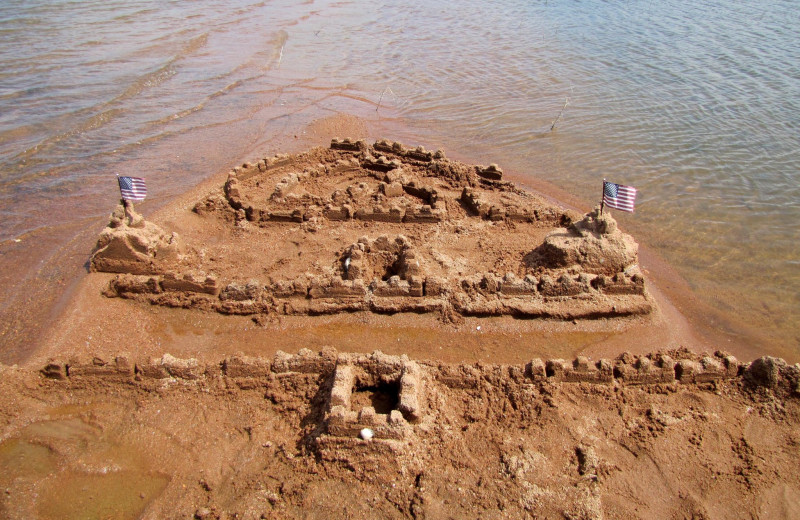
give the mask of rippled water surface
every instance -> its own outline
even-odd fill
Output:
[[[800,45],[800,13],[795,2],[777,0],[749,3],[729,1],[585,2],[475,1],[443,2],[251,1],[5,1],[0,6],[0,237],[3,255],[34,237],[46,237],[35,247],[58,249],[77,228],[99,227],[117,199],[114,173],[145,175],[151,194],[143,209],[157,207],[202,179],[257,153],[275,153],[313,119],[346,112],[366,119],[388,137],[445,149],[453,156],[476,162],[497,162],[518,179],[544,179],[592,204],[598,199],[602,177],[639,188],[636,214],[618,216],[623,226],[665,257],[684,275],[699,298],[721,312],[731,324],[743,324],[761,349],[800,353]],[[23,276],[2,279],[7,295],[2,306],[12,305]]]

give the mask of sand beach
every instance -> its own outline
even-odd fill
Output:
[[[146,2],[39,4],[12,0],[0,7],[0,304],[0,518],[800,518],[800,473],[797,462],[800,383],[797,142],[797,9],[778,1],[747,5],[721,0],[688,8],[683,4],[523,3],[375,3],[231,0],[151,6]],[[597,209],[603,178],[638,188],[635,213]],[[149,195],[131,206],[120,205],[116,176],[145,177]]]

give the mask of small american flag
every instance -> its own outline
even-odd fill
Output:
[[[603,191],[603,202],[610,207],[616,209],[628,212],[634,212],[635,201],[637,190],[633,187],[621,185],[604,180]]]
[[[144,179],[136,177],[120,176],[118,180],[121,195],[124,200],[133,201],[143,201],[147,194],[146,184]]]

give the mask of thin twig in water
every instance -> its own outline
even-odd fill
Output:
[[[397,96],[394,93],[391,88],[387,86],[381,94],[380,96],[378,105],[376,107],[376,112],[378,111],[381,106],[383,96],[387,91],[391,93],[395,100],[397,100]]]
[[[279,68],[281,63],[284,49],[285,45],[282,45],[279,55],[279,59],[277,63],[277,68]]]
[[[562,115],[564,110],[567,106],[569,102],[569,98],[567,97],[563,106],[559,113],[555,119],[552,123],[549,131],[553,131],[557,123]]]

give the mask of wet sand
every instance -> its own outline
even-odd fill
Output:
[[[78,512],[120,518],[191,516],[198,518],[324,518],[380,516],[402,518],[474,517],[523,518],[532,515],[578,518],[683,516],[733,518],[747,510],[752,516],[796,518],[800,488],[794,455],[799,421],[797,367],[781,368],[775,380],[748,376],[748,364],[734,366],[734,374],[637,386],[618,378],[596,383],[531,379],[531,360],[560,358],[631,359],[657,352],[699,367],[701,357],[721,349],[747,363],[757,356],[747,345],[721,332],[674,271],[650,251],[640,249],[640,262],[656,311],[647,316],[572,321],[468,317],[451,324],[434,315],[357,313],[326,316],[279,316],[265,320],[185,309],[174,309],[101,295],[114,274],[86,272],[80,251],[98,232],[89,229],[60,250],[63,263],[44,262],[36,283],[24,283],[29,306],[10,310],[15,326],[5,330],[19,347],[4,354],[21,368],[0,365],[0,465],[13,470],[0,477],[0,513],[9,518],[58,518]],[[382,363],[421,362],[423,413],[401,440],[366,441],[325,434],[331,411],[331,387],[337,353],[370,353],[383,351]],[[327,145],[332,137],[368,135],[366,125],[356,118],[338,117],[315,122],[294,150]],[[227,174],[220,173],[146,218],[166,228],[176,227],[195,203],[224,182]],[[292,365],[279,351],[320,360],[285,371],[280,363]],[[53,380],[38,371],[50,361],[56,366]],[[236,376],[230,367],[244,356],[250,356]],[[34,350],[19,338],[41,338]],[[174,373],[153,376],[170,362]],[[150,368],[134,374],[131,361]],[[366,399],[381,408],[384,395]],[[580,202],[565,197],[567,205],[580,209]],[[359,389],[379,393],[380,386]]]

